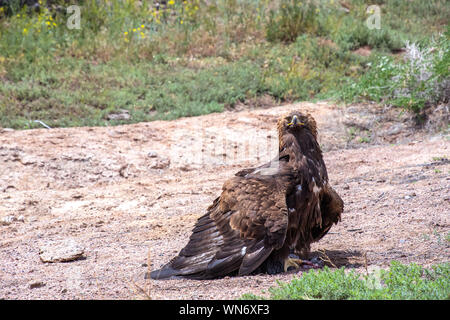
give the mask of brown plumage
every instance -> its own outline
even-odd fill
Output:
[[[159,270],[149,273],[152,279],[164,279],[180,277],[195,279],[209,279],[232,275],[246,275],[256,272],[278,273],[286,269],[286,262],[291,251],[302,256],[308,253],[312,242],[320,240],[340,218],[343,208],[343,201],[328,183],[328,175],[317,139],[317,130],[315,120],[310,116],[297,111],[280,118],[278,122],[279,146],[279,155],[274,160],[260,167],[242,170],[224,183],[222,193],[207,210],[205,214],[198,219],[188,243],[177,256]]]

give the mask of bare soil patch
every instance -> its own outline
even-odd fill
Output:
[[[126,299],[147,298],[140,289],[149,290],[152,299],[232,299],[251,292],[259,294],[279,280],[288,280],[300,274],[291,273],[273,276],[262,275],[206,281],[180,280],[158,281],[144,280],[144,273],[169,261],[186,243],[196,220],[220,193],[223,182],[241,169],[268,161],[276,153],[277,143],[275,124],[280,114],[297,108],[310,111],[318,123],[320,140],[331,182],[346,203],[342,222],[332,228],[329,234],[313,246],[313,256],[324,250],[334,265],[364,272],[366,267],[385,267],[394,259],[404,263],[415,262],[426,266],[449,260],[450,202],[450,141],[447,133],[415,129],[409,116],[394,109],[360,105],[345,108],[322,102],[316,104],[306,103],[256,110],[244,110],[169,121],[160,121],[113,127],[46,129],[22,131],[0,130],[0,219],[6,218],[0,224],[0,299]],[[40,247],[51,242],[62,242],[69,239],[84,248],[83,258],[67,262],[45,263],[39,258]]]

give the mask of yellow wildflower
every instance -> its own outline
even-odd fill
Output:
[[[133,32],[136,32],[136,30],[137,29],[133,28]]]
[[[145,38],[145,34],[142,32],[140,32],[141,37],[144,38]]]
[[[27,34],[28,32],[28,31],[25,27],[23,30],[23,34]]]
[[[129,34],[128,33],[127,31],[125,32],[124,33],[125,36]]]
[[[141,25],[141,28],[144,29],[146,27],[143,25]]]
[[[180,24],[183,24],[183,20],[180,20]]]
[[[173,0],[169,0],[168,3],[170,5],[174,5],[175,1]]]

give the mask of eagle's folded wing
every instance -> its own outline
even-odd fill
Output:
[[[323,191],[320,195],[320,202],[321,216],[322,223],[320,228],[313,229],[312,233],[314,241],[318,241],[326,235],[334,223],[341,221],[341,214],[344,209],[344,202],[334,189],[328,184],[326,184],[323,189]]]
[[[240,275],[246,275],[255,270],[270,254],[273,250],[281,247],[284,243],[288,221],[288,214],[286,206],[286,175],[277,174],[271,175],[263,175],[251,173],[244,177],[237,176],[225,182],[222,193],[208,209],[207,213],[198,219],[187,245],[180,251],[179,255],[161,269],[151,273],[152,278],[159,279],[180,276],[197,279],[207,279],[220,277],[235,272]]]

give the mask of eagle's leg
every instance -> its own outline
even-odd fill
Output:
[[[292,267],[296,270],[299,270],[304,264],[306,269],[314,268],[315,269],[320,268],[320,266],[319,265],[308,260],[304,260],[297,258],[293,258],[289,257],[284,260],[284,271],[287,272],[291,266]]]

